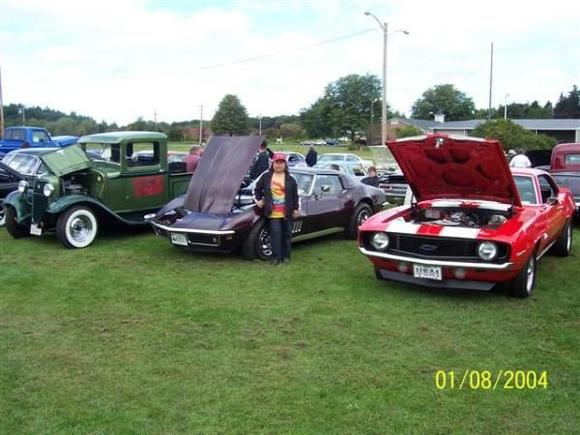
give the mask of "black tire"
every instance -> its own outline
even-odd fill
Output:
[[[13,238],[18,239],[29,235],[29,231],[26,225],[22,225],[17,222],[17,217],[15,209],[11,206],[5,206],[5,216],[6,228],[8,232]]]
[[[56,228],[57,237],[66,248],[73,249],[81,249],[90,245],[96,237],[98,230],[98,223],[96,215],[90,208],[83,206],[73,206],[59,215]]]
[[[512,281],[511,288],[511,292],[512,296],[520,298],[526,298],[532,295],[535,286],[537,273],[537,261],[534,253],[528,258],[528,260],[516,278]]]
[[[355,209],[348,226],[346,229],[346,233],[349,238],[356,239],[358,235],[358,227],[367,219],[372,215],[372,208],[366,203],[360,203]]]
[[[265,220],[261,218],[252,229],[242,246],[242,254],[246,259],[251,260],[258,258],[265,261],[271,259],[272,255],[272,251],[268,226]]]
[[[566,224],[559,237],[553,246],[551,250],[551,254],[558,256],[565,257],[569,255],[572,247],[572,236],[573,238],[572,223],[570,219]]]

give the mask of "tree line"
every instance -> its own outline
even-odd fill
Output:
[[[351,74],[330,83],[325,87],[322,96],[297,115],[250,117],[237,95],[227,94],[221,101],[208,128],[206,122],[203,133],[204,139],[210,134],[258,134],[260,131],[270,137],[297,138],[332,138],[346,136],[353,140],[359,135],[365,135],[377,129],[381,116],[381,82],[377,76],[372,74],[361,75]],[[580,92],[575,84],[568,93],[562,93],[554,106],[549,100],[543,104],[537,101],[529,103],[513,102],[507,105],[507,110],[502,104],[491,110],[476,108],[473,99],[451,84],[440,84],[427,89],[412,105],[411,118],[432,120],[435,113],[444,113],[447,121],[478,119],[501,120],[506,112],[509,119],[572,118],[580,119]],[[79,115],[74,112],[68,114],[48,108],[25,107],[25,121],[27,125],[45,127],[54,135],[70,134],[80,136],[86,134],[118,130],[147,130],[164,132],[173,141],[199,141],[199,119],[170,123],[139,119],[125,126],[96,121],[88,116]],[[21,125],[23,121],[22,106],[17,104],[5,106],[6,126]],[[399,137],[417,134],[420,130],[407,126],[395,132]],[[387,105],[389,119],[405,117]],[[495,123],[505,129],[510,123]],[[540,148],[548,145],[540,144]]]

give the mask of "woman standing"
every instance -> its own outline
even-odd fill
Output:
[[[299,217],[299,200],[296,180],[289,174],[285,153],[274,153],[272,165],[269,171],[264,173],[258,180],[254,192],[257,206],[263,210],[264,217],[268,218],[270,227],[271,241],[273,254],[271,262],[276,265],[282,262],[286,263],[290,262],[293,219]]]

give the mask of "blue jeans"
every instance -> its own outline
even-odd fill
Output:
[[[291,245],[293,221],[293,218],[278,218],[269,220],[270,224],[271,243],[273,252],[272,259],[278,260],[280,261],[285,258],[290,259],[291,251]]]

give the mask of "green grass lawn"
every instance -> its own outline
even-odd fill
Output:
[[[168,242],[149,233],[102,235],[86,250],[64,250],[53,236],[14,241],[0,228],[0,434],[29,433],[429,433],[578,433],[580,377],[580,285],[579,281],[580,231],[576,230],[573,255],[565,259],[546,256],[540,264],[536,294],[528,300],[512,299],[502,290],[484,293],[438,291],[376,280],[368,260],[358,253],[354,242],[337,236],[295,245],[292,265],[276,267],[231,256],[200,255],[174,249]],[[462,372],[468,370],[547,370],[549,383],[548,389],[437,390],[433,377],[438,369]]]

